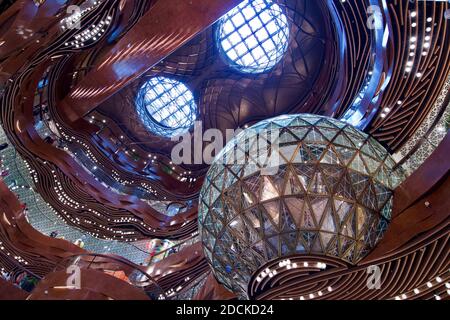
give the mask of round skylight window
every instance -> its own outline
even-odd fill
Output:
[[[233,67],[239,71],[246,73],[263,73],[273,68],[282,58],[288,47],[289,33],[289,27],[287,19],[280,6],[271,0],[248,0],[243,2],[224,16],[220,22],[218,32],[218,41],[223,52]]]
[[[137,96],[136,103],[137,111],[141,120],[150,131],[160,136],[171,137],[180,135],[189,130],[195,122],[197,115],[197,107],[192,92],[182,83],[173,79],[162,77],[154,77],[145,82],[140,89]]]

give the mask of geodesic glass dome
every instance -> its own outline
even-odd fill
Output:
[[[241,72],[248,73],[260,73],[268,71],[272,68],[280,61],[287,49],[289,40],[289,27],[287,19],[280,6],[271,0],[248,0],[243,2],[223,17],[219,24],[218,33],[218,42],[223,52],[231,66]]]
[[[136,109],[139,116],[144,125],[152,132],[161,136],[171,137],[179,135],[189,130],[193,125],[197,116],[197,107],[192,92],[182,83],[174,79],[163,77],[153,77],[144,83],[139,90],[136,99]]]
[[[235,292],[245,293],[251,275],[270,260],[293,254],[314,254],[330,256],[354,264],[361,260],[375,245],[386,229],[391,217],[392,191],[400,182],[402,177],[393,171],[395,163],[389,154],[375,139],[347,124],[328,117],[301,114],[282,116],[263,121],[240,133],[218,154],[208,172],[199,198],[199,227],[206,257],[217,277],[224,285]]]

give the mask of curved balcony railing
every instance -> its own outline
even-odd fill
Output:
[[[82,239],[85,244],[85,249],[91,252],[106,252],[105,247],[108,247],[109,252],[115,254],[122,256],[131,261],[138,263],[145,260],[149,253],[132,243],[113,241],[108,241],[96,238],[92,236],[83,230],[67,224],[58,217],[57,213],[36,190],[36,182],[33,177],[27,164],[8,139],[2,127],[0,125],[0,144],[8,144],[3,150],[0,150],[0,172],[3,170],[7,171],[7,175],[3,176],[2,179],[11,191],[17,195],[21,202],[27,203],[27,217],[30,224],[37,230],[43,234],[49,235],[52,231],[57,231],[59,236],[73,243],[76,239]]]
[[[163,300],[167,298],[164,291],[152,277],[136,265],[122,258],[109,255],[97,254],[82,254],[69,257],[63,260],[55,267],[55,271],[67,270],[70,266],[76,266],[82,269],[87,270],[85,269],[100,271],[111,276],[115,277],[143,290],[152,300]]]

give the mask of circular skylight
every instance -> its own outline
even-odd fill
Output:
[[[153,77],[143,84],[138,93],[136,101],[136,108],[141,120],[150,131],[160,136],[171,137],[180,135],[189,130],[196,120],[197,108],[192,92],[182,83],[176,80],[163,77]]]
[[[287,49],[289,36],[289,27],[287,19],[279,5],[270,0],[246,0],[223,17],[220,23],[218,31],[218,38],[221,48],[233,67],[242,72],[247,73],[260,73],[268,71],[272,68],[280,61]]]

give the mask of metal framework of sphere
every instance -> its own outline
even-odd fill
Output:
[[[363,258],[381,238],[389,223],[392,203],[392,191],[401,181],[401,175],[393,171],[395,162],[388,153],[375,139],[347,124],[331,118],[305,114],[278,117],[263,121],[240,133],[218,154],[208,172],[199,198],[199,226],[206,258],[212,267],[218,279],[227,287],[235,292],[245,294],[250,277],[259,268],[271,260],[292,254],[316,254],[336,257],[353,265]],[[269,155],[268,159],[277,159],[275,168],[272,160],[265,163],[254,159],[256,155],[262,153],[262,148]],[[261,139],[267,143],[255,143]]]

